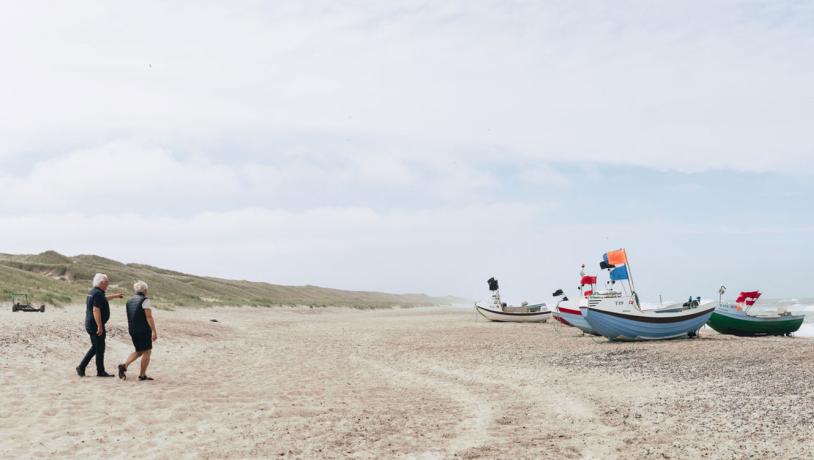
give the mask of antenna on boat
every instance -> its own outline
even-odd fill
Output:
[[[723,285],[722,284],[718,291],[719,293],[719,307],[722,303],[722,297],[724,294],[726,290],[726,287]]]

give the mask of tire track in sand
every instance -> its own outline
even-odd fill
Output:
[[[459,382],[451,381],[446,378],[432,375],[426,370],[397,369],[372,360],[354,356],[353,360],[374,370],[399,386],[412,385],[427,387],[434,391],[440,391],[449,399],[458,402],[469,415],[459,426],[459,431],[454,438],[450,439],[445,449],[445,454],[452,454],[483,445],[490,439],[489,426],[494,420],[494,407],[481,396],[467,388]]]

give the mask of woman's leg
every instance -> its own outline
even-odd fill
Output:
[[[142,357],[140,364],[140,376],[144,376],[146,375],[146,371],[150,362],[151,352],[151,350],[147,350],[143,352]]]
[[[143,352],[141,352],[135,351],[130,354],[127,359],[125,363],[123,364],[125,368],[126,368],[137,359],[141,356]]]

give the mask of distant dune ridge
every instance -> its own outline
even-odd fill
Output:
[[[432,297],[422,294],[394,294],[360,291],[350,291],[312,286],[285,286],[259,282],[239,281],[191,275],[141,264],[127,264],[93,255],[66,256],[54,251],[48,251],[35,255],[22,255],[0,254],[0,302],[8,302],[12,293],[28,293],[35,304],[61,305],[83,302],[94,274],[98,272],[106,273],[111,279],[111,291],[129,294],[134,280],[145,280],[150,286],[152,295],[158,304],[168,306],[246,305],[261,306],[300,305],[317,307],[324,306],[342,306],[362,308],[432,306],[459,303],[463,300],[452,297]]]

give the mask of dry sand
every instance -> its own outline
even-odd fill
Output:
[[[0,458],[70,457],[327,458],[814,458],[814,340],[798,338],[737,339],[705,330],[701,339],[646,343],[608,343],[553,324],[499,324],[477,319],[470,310],[434,309],[363,311],[333,309],[188,309],[156,312],[159,333],[151,369],[155,382],[137,382],[133,367],[129,381],[76,376],[74,369],[90,342],[82,329],[83,308],[73,307],[38,313],[0,313]],[[107,367],[111,373],[131,349],[123,311],[114,305],[109,329]]]

